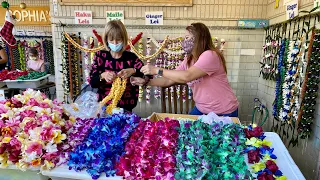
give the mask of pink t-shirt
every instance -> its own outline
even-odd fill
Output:
[[[211,112],[218,114],[228,114],[234,112],[238,107],[239,103],[228,81],[222,62],[217,53],[211,50],[207,50],[201,54],[197,62],[193,66],[198,68],[208,74],[201,78],[188,83],[187,83],[189,87],[191,87],[193,93],[193,97],[197,107],[202,113],[207,114]],[[187,59],[185,58],[184,60],[176,70],[187,70]]]
[[[30,59],[27,63],[27,66],[28,68],[38,72],[42,72],[45,71],[44,65],[44,61],[39,59],[37,61],[31,60]]]

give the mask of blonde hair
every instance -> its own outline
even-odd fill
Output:
[[[109,50],[110,50],[108,46],[108,39],[111,40],[117,39],[121,39],[123,44],[122,52],[123,51],[125,51],[125,49],[128,44],[128,34],[124,25],[120,20],[113,20],[111,21],[110,21],[106,24],[105,29],[103,35],[103,43],[106,49]]]

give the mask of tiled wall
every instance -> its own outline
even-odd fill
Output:
[[[142,31],[146,35],[148,31],[152,36],[158,39],[162,39],[167,35],[173,38],[184,34],[184,28],[178,27],[172,27],[178,25],[185,26],[193,22],[201,21],[210,26],[225,26],[220,28],[212,28],[211,32],[213,36],[226,39],[226,49],[225,53],[228,70],[228,77],[235,93],[236,93],[241,104],[240,109],[240,117],[242,121],[250,120],[253,99],[257,96],[258,82],[258,60],[261,55],[261,49],[264,31],[260,30],[249,30],[229,29],[236,26],[236,20],[240,18],[263,18],[266,14],[265,8],[266,2],[262,0],[218,0],[214,1],[204,0],[194,0],[194,5],[191,7],[123,7],[101,6],[58,6],[58,14],[52,21],[73,24],[73,10],[89,10],[93,11],[93,24],[105,24],[105,10],[125,10],[125,24],[129,26],[135,26],[144,25],[144,11],[155,11],[159,10],[164,12],[164,24],[166,25],[165,29],[158,28],[148,28],[128,27],[129,34],[133,36]],[[160,112],[160,101],[153,100],[150,104],[140,103],[134,111],[144,117],[149,115],[153,112]],[[57,49],[60,45],[60,34],[62,29],[53,25],[54,43],[56,48],[55,55],[56,64],[61,64],[61,52]],[[63,95],[62,82],[62,77],[60,72],[61,67],[56,68],[57,96],[61,100]],[[78,27],[64,29],[69,32],[76,32],[80,31],[91,35],[92,28],[87,28]],[[241,49],[252,49],[256,52],[254,56],[240,56]],[[98,32],[102,32],[103,28],[97,28]]]
[[[313,132],[311,138],[307,140],[301,140],[298,147],[289,147],[288,149],[295,162],[303,173],[307,180],[320,180],[320,158],[319,154],[320,148],[320,104],[319,106],[320,99],[318,95],[317,103],[316,114],[313,127]],[[270,114],[268,122],[265,127],[266,130],[270,130],[272,123],[272,104],[274,100],[275,96],[275,82],[263,80],[262,78],[259,78],[258,89],[258,97],[266,103],[269,110]],[[280,6],[278,9],[274,9],[274,5],[275,1],[273,0],[268,2],[267,17],[271,18],[270,22],[273,23],[271,24],[285,21],[285,9],[282,5],[282,1],[280,1]],[[313,7],[313,0],[299,0],[300,6],[301,9],[310,11]],[[288,140],[284,140],[284,144],[288,145]]]

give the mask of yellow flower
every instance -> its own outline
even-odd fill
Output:
[[[55,167],[55,164],[50,161],[45,160],[43,165],[41,167],[41,171],[48,170],[49,170]]]
[[[264,139],[262,142],[262,146],[263,145],[270,147],[271,147],[272,143],[271,141],[268,141]]]
[[[31,165],[35,167],[39,166],[41,163],[41,158],[37,158],[37,159],[31,161]]]
[[[76,121],[75,117],[71,116],[69,117],[71,118],[69,118],[72,123],[75,123]]]
[[[258,127],[257,126],[257,124],[252,124],[252,128]]]
[[[286,176],[282,176],[278,177],[274,176],[276,180],[287,180],[287,177]]]
[[[254,137],[253,137],[249,139],[247,139],[246,144],[246,145],[250,145],[256,147],[261,147],[262,143],[262,141],[261,140]]]
[[[2,154],[0,154],[0,167],[7,167],[8,165],[8,156],[6,152]]]
[[[263,162],[259,162],[261,163],[256,163],[250,167],[252,168],[254,173],[255,173],[261,170],[266,168],[265,163]]]
[[[263,158],[263,159],[265,162],[269,160],[273,160],[272,159],[269,154],[265,154]]]
[[[66,135],[65,134],[61,134],[61,130],[54,130],[53,132],[54,136],[52,140],[53,142],[57,144],[62,143],[62,141],[66,139]]]
[[[11,137],[6,137],[2,139],[2,143],[9,143],[11,139]]]
[[[22,171],[26,171],[29,166],[29,165],[21,160],[18,160],[20,161],[16,163],[16,167]]]

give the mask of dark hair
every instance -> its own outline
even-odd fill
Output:
[[[222,62],[225,71],[227,74],[226,62],[224,57],[219,49],[215,48],[213,44],[211,35],[209,30],[207,26],[202,23],[192,23],[191,26],[187,26],[186,30],[190,32],[194,37],[194,46],[190,55],[188,55],[187,60],[187,64],[190,68],[193,58],[195,61],[196,62],[202,53],[208,50],[210,50],[215,51],[220,58]]]
[[[38,56],[38,52],[36,48],[30,48],[29,50],[29,54],[31,54],[37,56]]]

